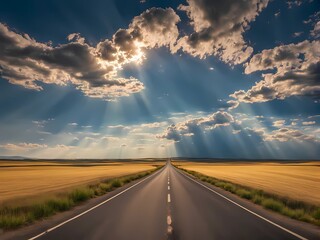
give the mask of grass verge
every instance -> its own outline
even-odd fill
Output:
[[[9,205],[0,207],[0,229],[6,230],[13,229],[35,222],[37,220],[43,219],[53,215],[59,212],[66,211],[87,200],[104,194],[133,181],[149,175],[162,167],[163,166],[158,166],[156,169],[126,176],[104,180],[97,183],[76,188],[68,192],[66,192],[38,202],[26,205],[13,206]]]
[[[289,217],[294,219],[310,223],[320,226],[320,206],[313,205],[305,202],[294,200],[289,198],[265,192],[264,191],[226,181],[207,176],[197,172],[184,169],[180,167],[176,166],[178,168],[195,177],[200,180],[211,184],[217,187],[221,188],[238,196],[246,199],[265,208]]]

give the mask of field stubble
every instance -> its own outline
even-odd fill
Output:
[[[49,165],[41,163],[35,166],[30,164],[6,167],[0,167],[0,181],[5,180],[9,185],[0,185],[0,196],[6,198],[0,204],[0,229],[13,229],[50,216],[58,212],[66,211],[87,200],[94,197],[100,196],[130,182],[146,176],[150,174],[164,165],[164,163],[150,162],[148,163],[132,163],[110,164],[79,166],[60,164]]]
[[[320,193],[319,188],[320,186],[319,163],[296,163],[292,164],[266,163],[236,163],[232,164],[204,163],[194,163],[180,162],[175,164],[178,167],[201,180],[209,183],[248,200],[265,208],[282,214],[291,218],[315,224],[320,226],[320,210],[319,201]]]

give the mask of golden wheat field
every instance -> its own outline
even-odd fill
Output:
[[[320,203],[320,162],[296,163],[224,163],[206,163],[184,162],[177,162],[176,165],[180,165],[184,169],[196,171],[209,176],[247,186],[254,188],[263,190],[270,193],[274,193],[278,195],[319,205]]]
[[[0,203],[8,202],[13,199],[23,199],[36,196],[43,196],[52,193],[93,182],[103,179],[117,177],[154,169],[156,164],[160,165],[164,163],[148,162],[142,162],[134,163],[133,161],[124,163],[111,162],[109,163],[88,163],[74,164],[39,162],[20,162],[0,161]]]

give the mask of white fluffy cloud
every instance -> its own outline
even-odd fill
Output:
[[[302,142],[305,141],[316,142],[320,142],[320,140],[314,136],[306,134],[301,131],[296,129],[286,128],[280,128],[280,129],[272,131],[271,133],[267,134],[265,132],[264,137],[263,135],[265,141],[277,141],[281,142],[296,141]]]
[[[193,56],[197,56],[201,58],[211,55],[217,56],[223,61],[232,65],[242,63],[252,54],[253,50],[246,42],[244,39],[243,34],[249,27],[249,23],[252,22],[267,5],[269,0],[187,0],[188,5],[180,5],[179,9],[186,12],[191,21],[194,32],[189,36],[185,36],[179,39],[174,51],[181,49]]]
[[[276,127],[280,127],[284,125],[285,124],[285,120],[277,120],[273,122],[273,126]]]
[[[305,121],[301,123],[303,124],[301,125],[307,126],[316,124],[316,122],[314,121]]]
[[[141,62],[145,58],[143,51],[147,49],[165,46],[172,47],[178,36],[178,30],[176,24],[181,20],[171,8],[164,9],[158,8],[152,8],[135,17],[127,29],[121,29],[116,32],[111,40],[106,39],[95,46],[90,46],[80,34],[76,33],[68,35],[69,43],[56,46],[52,46],[46,43],[40,43],[30,37],[29,35],[15,32],[5,25],[0,23],[0,76],[13,84],[17,84],[30,89],[43,90],[39,82],[50,84],[65,85],[70,83],[74,85],[86,95],[92,97],[112,100],[118,97],[125,96],[141,91],[144,87],[140,81],[132,77],[128,78],[123,78],[118,75],[118,71],[126,64],[134,62]]]
[[[170,125],[162,134],[157,135],[157,138],[171,140],[175,142],[179,142],[185,137],[192,136],[197,137],[197,133],[201,135],[203,131],[213,131],[217,128],[222,127],[226,127],[232,134],[237,135],[241,134],[243,136],[257,137],[262,142],[308,142],[319,143],[320,139],[315,136],[300,129],[295,128],[291,128],[284,126],[286,121],[284,120],[274,120],[272,126],[278,129],[271,131],[267,129],[271,126],[263,126],[261,121],[256,117],[251,118],[246,115],[242,116],[238,114],[234,116],[227,112],[218,111],[205,117],[193,118]],[[311,125],[316,123],[310,121],[302,125]]]
[[[0,145],[0,148],[10,151],[28,151],[40,149],[46,148],[49,147],[45,144],[32,143],[28,143],[24,142],[25,143],[20,143],[16,144],[12,143],[8,143],[6,144]]]
[[[315,22],[317,23],[315,24],[313,29],[310,33],[313,38],[320,38],[320,21],[317,21],[319,22]]]
[[[260,136],[263,141],[268,142],[308,142],[319,143],[320,139],[316,137],[313,135],[307,134],[300,130],[291,128],[284,127],[278,126],[280,127],[279,129],[268,132],[264,129],[258,128],[245,128],[240,131],[234,132],[234,134],[239,134],[240,132],[244,130],[245,132],[254,134]]]
[[[234,100],[230,100],[226,102],[227,105],[229,110],[237,108],[239,106],[239,102]]]
[[[268,73],[262,74],[263,80],[255,84],[252,88],[247,91],[241,90],[237,91],[230,96],[241,102],[251,103],[254,102],[264,102],[276,99],[284,99],[288,97],[298,95],[311,96],[317,98],[320,96],[320,41],[314,40],[316,41],[304,41],[299,43],[279,46],[268,50],[264,50],[260,53],[253,56],[249,63],[245,64],[245,73],[248,74],[258,71],[275,70],[275,73]]]
[[[232,115],[226,112],[218,111],[206,117],[195,118],[174,124],[169,126],[165,131],[165,132],[156,137],[175,141],[179,141],[181,138],[181,136],[191,136],[194,134],[194,130],[197,128],[202,128],[210,130],[220,126],[226,126],[230,125],[230,123],[234,122],[234,119]]]

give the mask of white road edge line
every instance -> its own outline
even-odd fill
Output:
[[[29,240],[33,240],[38,238],[60,227],[64,225],[69,222],[70,222],[91,211],[106,203],[119,196],[136,186],[145,181],[151,177],[155,175],[153,174],[151,174],[151,175],[144,179],[138,182],[122,191],[104,201],[98,204],[83,212],[61,223],[51,228],[50,228],[43,232],[33,237],[28,239]],[[161,171],[157,172],[155,173],[158,174],[161,172]]]
[[[254,212],[239,204],[223,195],[219,193],[205,185],[195,180],[184,173],[182,174],[191,180],[207,189],[212,192],[227,200],[232,203],[250,213],[271,224],[296,237],[299,239],[304,240],[308,240],[308,239],[286,228],[281,226],[278,224]]]
[[[169,204],[171,201],[170,193],[168,193],[168,200],[167,198]]]
[[[168,190],[170,190],[170,186],[168,186]]]

